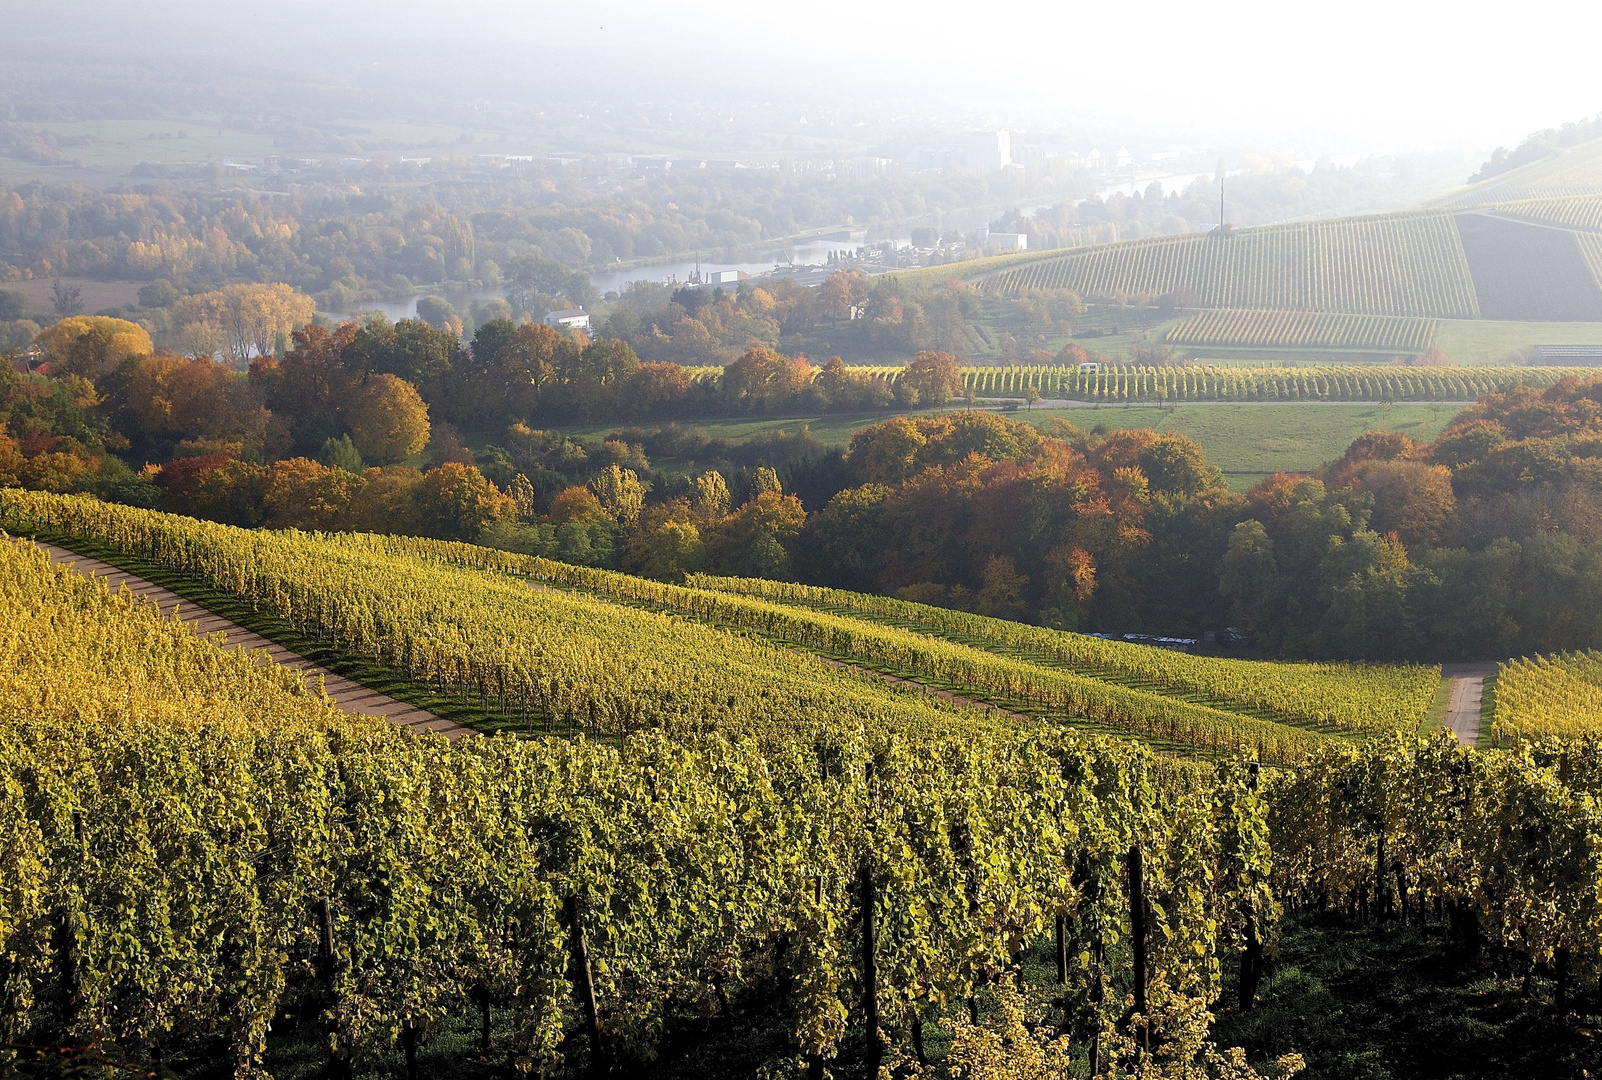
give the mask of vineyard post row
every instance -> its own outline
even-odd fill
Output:
[[[1089,401],[1146,402],[1311,401],[1383,402],[1388,401],[1472,401],[1484,394],[1505,392],[1516,386],[1544,388],[1575,372],[1561,367],[1399,367],[1372,365],[1285,367],[1205,364],[1162,366],[1104,363],[1093,369],[1052,365],[966,368],[963,372],[964,388],[979,396],[1023,397],[1031,389],[1044,397]]]

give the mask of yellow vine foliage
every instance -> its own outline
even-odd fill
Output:
[[[351,723],[382,723],[353,720],[300,674],[253,654],[219,647],[220,642],[200,639],[173,614],[126,592],[114,596],[105,584],[50,565],[46,553],[28,542],[0,541],[0,609],[7,614],[0,628],[0,698],[11,712],[25,716],[106,724],[193,728],[212,726],[247,735],[263,729],[318,730]]]
[[[1546,736],[1578,736],[1602,731],[1602,652],[1590,651],[1512,660],[1500,666],[1495,686],[1495,706],[1492,731],[1497,739],[1536,738]]]

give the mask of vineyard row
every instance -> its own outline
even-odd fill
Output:
[[[1185,345],[1207,345],[1366,348],[1418,353],[1433,346],[1439,323],[1433,319],[1295,311],[1216,310],[1199,313],[1171,327],[1164,337],[1167,342]]]
[[[1472,401],[1484,394],[1505,392],[1516,386],[1545,387],[1575,374],[1574,369],[1557,367],[1412,367],[1378,366],[1258,367],[1211,365],[1153,367],[1104,363],[1093,370],[1072,366],[1024,366],[964,369],[964,387],[981,396],[1022,396],[1032,389],[1043,397],[1074,400],[1136,402],[1211,401]]]
[[[1439,668],[1416,665],[1373,665],[1334,663],[1282,663],[1201,657],[873,595],[777,581],[693,575],[687,583],[695,587],[893,621],[923,632],[1022,651],[1044,663],[1066,665],[1076,670],[1129,677],[1179,693],[1197,693],[1223,705],[1258,710],[1295,722],[1371,731],[1416,728],[1427,712],[1439,683]]]

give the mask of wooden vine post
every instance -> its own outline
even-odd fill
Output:
[[[334,945],[332,904],[329,897],[323,896],[316,900],[316,915],[319,933],[318,976],[322,984],[323,994],[329,1010],[329,1031],[331,1043],[338,1044],[338,1001],[336,987],[336,959]],[[329,1075],[340,1080],[347,1080],[352,1074],[352,1065],[349,1053],[336,1048],[331,1051],[332,1055],[329,1066]]]
[[[867,1051],[865,1063],[865,1075],[870,1080],[877,1078],[883,1055],[879,1032],[880,1020],[877,996],[877,978],[875,928],[876,889],[873,872],[870,842],[863,852],[859,875],[860,899],[862,918],[861,958]],[[874,824],[871,817],[873,762],[869,760],[865,772],[869,796],[870,817],[866,824],[870,838]]]
[[[1149,1052],[1149,1018],[1147,1014],[1147,923],[1144,890],[1142,854],[1138,843],[1130,847],[1128,855],[1128,875],[1133,973],[1134,979],[1134,1012],[1142,1017],[1143,1042]]]
[[[580,916],[577,895],[567,898],[563,919],[567,924],[572,963],[576,985],[584,1010],[592,1057],[592,1071],[596,1076],[607,1072],[608,1064],[598,1018],[598,1011],[591,966]]]
[[[1263,945],[1253,902],[1249,897],[1244,906],[1244,929],[1245,949],[1241,952],[1238,985],[1238,1002],[1242,1013],[1252,1010],[1257,988],[1261,979],[1263,968]],[[1249,793],[1256,794],[1260,772],[1258,762],[1249,763],[1247,783]],[[1256,870],[1250,872],[1252,885],[1256,884]]]
[[[879,1035],[879,1013],[877,997],[877,982],[874,909],[876,899],[875,886],[870,857],[864,855],[860,875],[862,919],[862,936],[861,940],[865,1026],[868,1043],[864,1074],[871,1080],[878,1076],[883,1050]]]

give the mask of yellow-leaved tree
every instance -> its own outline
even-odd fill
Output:
[[[226,350],[238,365],[243,366],[254,355],[267,355],[282,351],[291,333],[309,323],[315,314],[315,305],[311,298],[284,284],[240,284],[183,298],[174,307],[175,338],[188,351],[196,353]]]
[[[69,373],[93,379],[111,370],[129,358],[150,355],[154,350],[149,333],[138,324],[123,319],[101,316],[70,316],[38,333],[35,343],[58,374]]]
[[[345,412],[352,440],[364,460],[383,464],[400,460],[420,451],[426,445],[430,431],[428,408],[418,392],[411,384],[391,374],[377,374],[367,377]]]

